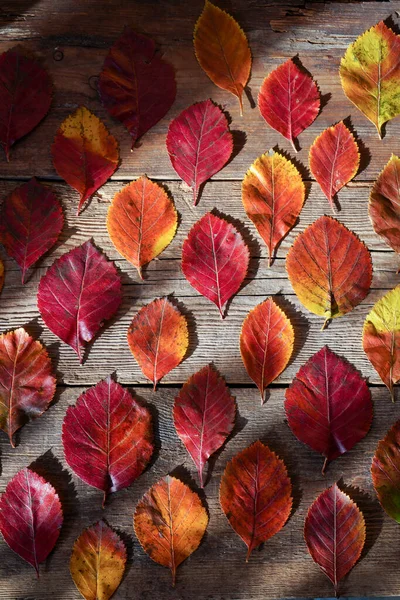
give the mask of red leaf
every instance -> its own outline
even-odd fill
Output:
[[[46,350],[39,341],[33,340],[23,328],[0,335],[0,428],[8,434],[10,443],[14,448],[12,437],[14,433],[30,420],[37,418],[48,408],[56,390],[56,380],[52,373],[51,361]]]
[[[248,548],[247,561],[254,549],[280,531],[289,517],[292,508],[291,483],[284,463],[268,447],[258,441],[253,444],[238,454],[228,463],[221,480],[220,495],[221,506],[233,529],[243,540]]]
[[[208,365],[189,378],[182,388],[175,400],[173,412],[174,423],[177,433],[194,462],[199,474],[201,487],[204,487],[203,469],[209,457],[221,447],[233,429],[236,410],[235,402],[224,380],[212,365]]]
[[[337,592],[339,582],[353,567],[360,557],[365,541],[365,522],[362,514],[354,502],[334,484],[320,495],[311,506],[306,517],[304,534],[308,549],[313,559],[332,582]]]
[[[317,86],[311,77],[297,66],[290,58],[269,74],[265,79],[261,87],[258,99],[258,103],[261,114],[268,124],[291,142],[296,151],[295,140],[302,131],[309,127],[318,115],[320,107],[320,96]]]
[[[193,190],[194,205],[196,206],[199,187],[223,168],[231,156],[233,149],[233,139],[229,129],[228,122],[222,110],[209,99],[195,104],[184,110],[170,123],[166,143],[172,165],[177,173]]]
[[[64,419],[62,438],[66,461],[73,471],[86,483],[104,492],[104,501],[109,493],[117,491],[129,486],[143,472],[153,453],[151,416],[147,408],[143,407],[132,397],[128,391],[109,377],[80,395],[75,405],[68,408]]]
[[[342,121],[335,125],[324,130],[315,140],[310,148],[309,159],[310,168],[313,175],[330,203],[333,210],[336,208],[333,200],[336,193],[356,175],[359,168],[360,158],[357,144],[352,134]]]
[[[242,284],[247,272],[249,261],[249,250],[242,237],[236,229],[224,219],[217,217],[211,213],[207,213],[193,226],[183,244],[182,257],[182,270],[186,278],[193,287],[217,306],[223,319],[223,310],[227,302],[238,290]]]
[[[19,139],[29,133],[45,116],[50,108],[52,91],[52,84],[48,73],[35,61],[11,50],[3,53],[0,58],[0,142],[3,147],[8,161],[10,147]]]
[[[64,224],[64,218],[60,204],[50,189],[38,183],[33,177],[30,181],[14,189],[4,201],[1,208],[0,239],[6,250],[7,254],[13,258],[22,270],[22,283],[24,283],[26,271],[55,244]]]
[[[323,472],[327,463],[349,450],[367,434],[371,426],[373,411],[370,391],[366,383],[352,365],[325,347],[315,354],[301,367],[291,385],[286,391],[285,408],[289,426],[297,438],[325,457]]]
[[[104,256],[91,242],[87,241],[56,260],[41,279],[38,290],[38,307],[43,320],[49,329],[76,352],[81,363],[83,359],[81,350],[85,343],[91,341],[102,326],[104,321],[112,317],[118,309],[122,298],[121,281],[113,262],[107,260]]]
[[[111,116],[121,121],[128,130],[132,138],[132,150],[137,139],[139,138],[164,117],[171,107],[176,97],[176,87],[175,76],[173,67],[156,53],[155,41],[126,27],[124,31],[111,48],[105,60],[99,79],[99,92],[103,104]]]
[[[39,575],[39,564],[45,560],[56,544],[63,521],[62,509],[58,495],[52,486],[43,478],[29,469],[25,468],[18,472],[8,484],[0,500],[0,530],[8,546],[23,559],[35,568]]]

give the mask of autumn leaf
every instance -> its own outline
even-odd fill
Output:
[[[398,285],[379,300],[374,306],[366,318],[363,329],[363,347],[366,354],[371,363],[390,392],[393,403],[395,399],[394,392],[394,385],[400,381],[400,285]]]
[[[380,138],[383,124],[400,114],[399,78],[400,74],[400,36],[396,34],[381,21],[358,37],[356,41],[348,47],[340,65],[340,76],[343,89],[346,96],[376,127]]]
[[[46,350],[39,341],[35,341],[22,327],[13,331],[0,335],[0,427],[9,437],[10,444],[14,448],[13,437],[14,433],[29,421],[38,417],[48,408],[54,396],[56,388],[56,380],[53,375],[51,361]]]
[[[144,551],[156,562],[171,569],[173,586],[175,584],[177,567],[197,549],[205,532],[208,522],[208,516],[197,493],[193,492],[189,487],[174,477],[168,475],[150,488],[137,505],[134,516],[134,526],[136,535]]]
[[[173,369],[178,366],[183,359],[188,349],[188,328],[186,319],[170,301],[166,298],[157,299],[142,308],[133,319],[128,331],[127,338],[130,349],[145,376],[152,382],[155,390],[158,382]]]
[[[221,506],[234,531],[242,538],[248,549],[246,561],[250,558],[251,552],[261,544],[265,542],[282,529],[290,515],[292,507],[292,486],[284,462],[280,459],[265,445],[258,441],[236,455],[227,465],[221,480],[220,495]]]
[[[68,407],[64,420],[62,436],[65,458],[71,469],[86,483],[104,492],[104,503],[108,494],[127,487],[140,476],[147,465],[153,453],[153,443],[152,422],[149,410],[137,402],[126,389],[108,377],[79,396],[75,406]]]
[[[305,187],[299,172],[293,163],[280,154],[271,150],[268,154],[264,154],[257,158],[246,173],[242,185],[242,201],[247,215],[254,224],[267,246],[269,255],[269,267],[278,245],[296,223],[305,199]]]
[[[126,27],[124,31],[111,48],[104,62],[98,85],[101,101],[110,115],[121,122],[128,130],[132,139],[132,150],[136,141],[165,116],[175,101],[176,93],[175,73],[173,67],[158,54],[153,40]]]
[[[313,559],[332,582],[337,595],[339,583],[343,578],[353,567],[360,557],[365,541],[365,523],[363,515],[354,502],[334,484],[320,495],[311,506],[306,517],[304,534],[308,549]]]
[[[290,58],[274,70],[264,79],[258,97],[258,104],[261,115],[270,126],[290,141],[295,151],[297,151],[295,143],[297,138],[306,128],[310,126],[318,115],[320,108],[320,95],[317,86],[310,75],[296,65]]]
[[[4,265],[2,261],[0,259],[0,293],[2,289],[4,284]]]
[[[324,130],[315,140],[310,149],[309,158],[310,170],[330,203],[333,210],[335,210],[334,198],[338,191],[352,179],[356,175],[359,168],[360,161],[360,157],[357,144],[352,134],[342,120],[335,125]]]
[[[88,241],[66,253],[54,262],[41,279],[38,289],[38,308],[44,322],[50,330],[76,352],[81,364],[83,360],[82,351],[85,343],[90,342],[102,326],[104,321],[112,317],[118,309],[122,299],[121,280],[113,263],[108,259]]]
[[[193,226],[183,244],[182,253],[182,270],[187,280],[197,291],[210,300],[218,307],[221,317],[224,317],[223,311],[227,302],[239,289],[247,273],[249,261],[249,250],[242,237],[235,227],[222,218],[217,217],[211,213],[207,213]]]
[[[64,120],[57,132],[52,148],[53,163],[58,175],[64,179],[68,184],[79,192],[80,198],[77,210],[78,216],[84,204],[111,176],[117,168],[119,160],[119,153],[117,141],[108,131],[102,121],[82,105]]]
[[[400,421],[397,421],[388,432],[384,438],[379,442],[373,459],[371,469],[372,481],[379,501],[385,511],[391,518],[400,523]]]
[[[0,500],[0,530],[8,546],[35,569],[39,576],[39,564],[45,561],[57,542],[63,521],[62,509],[59,498],[54,488],[43,478],[31,470],[24,468],[16,474],[8,484]]]
[[[207,365],[188,379],[175,399],[173,414],[175,428],[178,435],[194,462],[198,471],[201,487],[204,488],[204,479],[203,470],[208,458],[222,446],[233,429],[234,425],[236,410],[235,402],[224,380],[212,365]]]
[[[142,279],[142,267],[161,253],[171,242],[176,232],[178,222],[178,218],[175,206],[162,186],[150,180],[145,176],[143,176],[124,187],[115,195],[108,211],[107,220],[107,229],[112,242],[119,253],[136,267],[138,274]]]
[[[294,338],[294,332],[290,321],[285,314],[277,305],[272,298],[268,298],[249,312],[243,323],[240,336],[240,351],[244,365],[249,376],[256,383],[261,395],[261,404],[263,404],[265,391],[268,385],[279,376],[286,367],[293,352]]]
[[[355,234],[335,219],[327,216],[321,216],[302,233],[298,235],[287,255],[286,262],[286,268],[291,283],[298,298],[306,308],[315,314],[324,317],[325,321],[322,330],[326,327],[330,320],[343,315],[350,311],[364,299],[369,291],[372,278],[372,265],[370,253],[366,247]]]
[[[233,150],[233,140],[226,117],[221,109],[210,100],[206,100],[192,105],[180,113],[170,124],[166,141],[167,148],[173,168],[177,173],[193,190],[194,205],[196,205],[200,186],[223,168],[230,158]]]
[[[285,410],[289,426],[297,438],[325,457],[325,462],[322,470],[323,474],[328,462],[347,452],[367,434],[370,428],[373,416],[373,410],[370,391],[365,381],[352,365],[324,346],[321,350],[314,354],[299,370],[286,392]]]
[[[4,246],[8,255],[16,261],[22,272],[22,283],[24,283],[27,270],[53,246],[57,240],[63,227],[64,219],[60,204],[50,189],[38,183],[33,177],[30,181],[14,189],[8,197],[2,202],[0,217],[0,241]]]
[[[196,24],[194,32],[194,46],[197,59],[202,68],[214,84],[236,96],[239,100],[240,114],[243,115],[243,108],[242,97],[244,89],[249,79],[252,59],[250,50],[246,36],[237,22],[227,13],[210,2],[206,0],[203,11]]]
[[[14,51],[10,50],[0,55],[0,141],[8,161],[11,145],[34,129],[47,113],[50,107],[52,96],[52,83],[46,70],[41,67],[39,63]]]
[[[370,193],[369,204],[369,215],[373,226],[376,233],[384,238],[386,242],[395,252],[400,253],[400,158],[394,155],[392,155],[389,161],[375,182]]]
[[[85,600],[109,600],[119,586],[124,574],[127,557],[125,545],[123,541],[103,520],[84,530],[74,544],[70,562],[70,572],[75,585]]]

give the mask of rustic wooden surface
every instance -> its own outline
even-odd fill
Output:
[[[54,99],[50,113],[34,132],[13,146],[9,165],[0,156],[0,198],[34,174],[54,189],[65,209],[66,225],[57,246],[39,262],[26,285],[21,287],[19,269],[0,249],[6,268],[5,286],[0,298],[0,332],[22,326],[47,344],[57,372],[58,388],[55,404],[38,420],[24,427],[17,436],[17,448],[12,451],[4,434],[0,439],[0,492],[19,469],[30,464],[51,481],[59,493],[64,506],[65,522],[59,542],[36,580],[33,570],[0,541],[0,600],[73,600],[79,597],[67,569],[73,542],[82,529],[104,516],[123,535],[129,550],[129,565],[116,599],[140,598],[240,600],[332,595],[331,585],[309,556],[301,533],[309,504],[328,485],[339,480],[363,509],[367,524],[367,544],[361,560],[340,587],[343,595],[378,596],[399,594],[400,527],[382,512],[373,493],[368,469],[377,443],[400,414],[363,353],[361,343],[362,322],[375,301],[400,281],[396,272],[400,261],[374,232],[367,216],[368,189],[393,152],[399,154],[400,118],[388,123],[383,141],[379,140],[374,127],[346,99],[339,84],[338,65],[347,45],[369,26],[389,17],[397,24],[400,2],[335,3],[265,0],[222,0],[217,4],[233,13],[248,35],[254,60],[249,89],[254,101],[264,76],[285,59],[296,55],[317,81],[324,99],[322,111],[313,125],[299,137],[301,149],[296,158],[307,183],[308,196],[298,224],[282,244],[272,268],[267,269],[265,246],[243,211],[239,185],[252,160],[273,146],[293,156],[289,143],[267,126],[245,98],[244,117],[240,119],[236,99],[213,85],[197,65],[192,48],[192,28],[202,8],[202,0],[183,3],[176,0],[59,0],[3,0],[0,9],[0,52],[17,45],[36,56],[48,69],[54,81]],[[210,525],[201,547],[179,568],[176,589],[171,589],[169,572],[151,561],[142,551],[131,529],[134,505],[150,485],[169,472],[175,472],[197,490],[195,470],[174,431],[171,420],[171,405],[181,383],[212,359],[225,377],[237,398],[239,418],[233,435],[211,465],[209,481],[202,496],[210,514]],[[360,173],[338,196],[342,209],[337,218],[360,235],[371,251],[374,269],[372,290],[361,305],[320,332],[321,320],[307,312],[298,301],[286,277],[284,258],[296,235],[320,215],[331,211],[317,184],[311,180],[307,164],[308,149],[314,138],[326,127],[346,117],[358,137],[362,155]],[[111,373],[147,403],[154,417],[157,448],[150,468],[132,487],[113,495],[102,513],[100,493],[84,484],[67,470],[59,437],[65,410],[86,388]],[[320,474],[322,459],[295,439],[286,425],[283,408],[284,389],[303,362],[325,344],[350,360],[370,382],[375,408],[373,427],[365,440],[330,466],[325,477]],[[53,260],[90,237],[117,264],[123,278],[124,300],[119,312],[90,345],[82,367],[73,352],[46,329],[36,310],[36,289],[41,276]],[[155,38],[166,58],[175,65],[178,85],[177,99],[168,116],[150,131],[131,154],[129,134],[106,114],[97,97],[96,79],[108,48],[127,23]],[[259,437],[285,460],[294,485],[294,510],[286,527],[245,564],[245,547],[228,524],[218,505],[218,486],[226,461]],[[171,193],[181,217],[177,236],[166,251],[145,269],[145,281],[140,283],[134,269],[116,253],[106,233],[105,217],[110,200],[123,184],[143,173],[162,182]],[[248,279],[228,307],[226,320],[222,322],[215,307],[191,288],[180,272],[181,243],[195,220],[212,208],[234,221],[250,246],[252,259]],[[172,170],[164,144],[169,121],[188,105],[209,97],[223,105],[229,114],[235,139],[235,157],[215,179],[205,185],[198,207],[192,207],[190,193]],[[51,164],[50,145],[61,120],[82,103],[102,118],[120,143],[122,163],[113,180],[103,187],[78,219],[74,215],[78,195],[59,180]],[[189,318],[190,347],[187,359],[163,381],[156,393],[150,390],[127,347],[125,336],[131,318],[142,305],[164,294],[170,294]],[[292,320],[296,335],[295,352],[290,365],[270,390],[268,402],[263,406],[241,363],[237,344],[241,324],[249,309],[273,293]]]

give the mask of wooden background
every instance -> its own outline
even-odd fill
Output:
[[[18,266],[0,251],[7,273],[0,301],[0,332],[22,326],[47,345],[57,371],[58,385],[55,403],[40,419],[25,426],[17,436],[17,449],[11,449],[5,435],[0,436],[0,492],[19,469],[31,465],[51,481],[62,499],[65,519],[59,542],[36,580],[33,570],[0,541],[0,600],[73,600],[80,597],[69,575],[68,563],[73,542],[83,529],[103,516],[123,535],[129,550],[129,566],[115,599],[169,599],[251,600],[284,597],[331,596],[333,591],[329,581],[309,557],[302,535],[304,519],[311,501],[330,484],[339,480],[363,510],[367,525],[367,543],[361,560],[341,585],[341,595],[380,596],[400,593],[400,527],[383,513],[372,491],[369,469],[376,444],[400,414],[362,351],[361,334],[364,318],[377,299],[398,283],[399,259],[373,231],[366,212],[370,186],[391,155],[400,151],[400,118],[388,123],[384,139],[380,142],[374,127],[346,100],[340,85],[337,66],[346,48],[362,31],[388,16],[395,27],[400,13],[400,2],[330,3],[278,0],[219,0],[218,5],[232,13],[248,35],[254,63],[242,119],[235,98],[214,86],[195,61],[192,44],[193,27],[203,5],[202,0],[57,0],[3,0],[0,7],[0,52],[18,45],[38,58],[54,80],[54,100],[49,114],[33,133],[12,147],[10,164],[0,157],[0,198],[34,175],[53,188],[65,208],[66,224],[58,244],[39,263],[26,286],[21,286]],[[200,548],[178,570],[176,589],[172,589],[170,573],[145,555],[134,535],[132,525],[134,506],[149,486],[171,471],[197,489],[194,467],[174,431],[171,420],[172,401],[183,381],[211,360],[226,378],[237,400],[239,415],[234,433],[211,465],[211,477],[202,496],[210,514],[210,524]],[[307,312],[298,301],[285,274],[284,258],[296,235],[330,208],[316,183],[310,179],[307,157],[310,145],[321,130],[344,118],[357,136],[362,153],[360,173],[339,195],[339,219],[358,234],[372,252],[374,274],[371,292],[360,306],[321,332],[322,320]],[[130,488],[113,495],[102,512],[101,493],[84,484],[65,467],[60,435],[65,409],[86,389],[111,373],[147,403],[154,416],[157,448],[150,468]],[[325,344],[355,364],[371,385],[375,410],[371,433],[352,450],[329,466],[325,477],[320,474],[323,460],[296,440],[286,425],[283,408],[284,390],[302,364]],[[79,365],[75,353],[46,329],[36,309],[37,283],[53,260],[90,237],[117,264],[123,279],[124,301],[118,313],[89,346],[84,366]],[[127,23],[156,40],[164,56],[175,66],[178,86],[177,100],[167,116],[130,153],[130,138],[123,126],[111,120],[97,98],[96,79],[108,49]],[[245,547],[229,525],[218,504],[219,480],[227,460],[259,437],[285,460],[293,483],[294,509],[287,525],[245,564]],[[105,218],[109,202],[121,186],[144,173],[168,186],[180,214],[180,224],[176,238],[163,254],[144,270],[145,281],[140,283],[134,268],[116,253],[106,233]],[[213,207],[234,221],[251,248],[251,267],[245,284],[229,305],[225,321],[221,321],[216,308],[192,289],[180,272],[181,245],[192,224]],[[242,209],[240,183],[252,161],[271,147],[288,153],[297,163],[306,181],[308,196],[298,225],[284,241],[272,269],[267,269],[266,248]],[[224,107],[230,116],[235,142],[235,157],[204,189],[198,207],[192,207],[191,194],[172,170],[164,143],[169,121],[190,104],[210,97]],[[51,165],[50,146],[61,120],[83,103],[103,119],[120,144],[122,164],[110,182],[102,188],[79,218],[74,217],[78,195],[60,180]],[[139,308],[156,297],[172,294],[187,317],[190,325],[190,350],[184,362],[165,378],[155,394],[144,379],[127,346],[125,331]],[[268,401],[261,409],[258,394],[243,368],[238,347],[239,328],[248,310],[273,293],[293,322],[296,337],[294,357],[285,372],[270,388]],[[299,137],[301,151],[294,157],[289,143],[265,124],[254,105],[263,77],[280,63],[296,54],[318,82],[324,105],[314,124]]]

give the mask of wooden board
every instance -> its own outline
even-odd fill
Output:
[[[100,494],[69,473],[64,461],[60,433],[65,410],[87,387],[113,372],[120,383],[132,386],[153,411],[158,446],[151,466],[134,486],[111,497],[103,515],[123,535],[129,550],[129,566],[115,600],[134,598],[244,600],[333,595],[331,585],[309,556],[301,533],[310,502],[328,485],[339,480],[363,509],[367,523],[367,543],[362,559],[341,586],[342,595],[376,596],[397,595],[400,587],[399,562],[400,527],[383,514],[372,491],[369,468],[377,442],[399,416],[399,407],[391,404],[388,394],[361,349],[362,322],[376,300],[400,281],[396,273],[400,260],[373,231],[366,211],[370,186],[391,155],[399,152],[400,118],[388,124],[383,141],[379,140],[374,127],[346,99],[339,84],[338,65],[347,45],[366,28],[389,16],[397,23],[400,2],[334,3],[266,0],[222,0],[218,2],[239,20],[249,38],[254,60],[250,88],[253,101],[266,74],[285,59],[297,55],[317,81],[324,99],[323,110],[313,125],[299,137],[301,149],[295,158],[307,184],[307,200],[298,224],[281,245],[272,268],[268,269],[264,244],[245,215],[241,201],[241,179],[253,160],[271,147],[293,154],[288,142],[269,128],[245,98],[244,116],[241,120],[235,98],[215,87],[197,65],[192,48],[192,29],[204,3],[200,0],[184,3],[174,0],[94,0],[54,2],[50,0],[3,0],[0,10],[0,52],[18,45],[39,58],[54,80],[54,101],[48,117],[28,136],[13,147],[9,165],[0,157],[0,198],[4,198],[13,188],[34,175],[53,188],[65,208],[66,225],[57,246],[37,264],[25,286],[21,286],[19,267],[0,250],[7,276],[0,300],[0,332],[22,326],[47,344],[57,372],[58,386],[56,402],[43,417],[21,429],[16,450],[10,448],[4,435],[0,438],[0,493],[17,470],[32,463],[58,489],[64,506],[65,522],[59,543],[41,570],[41,579],[36,581],[33,571],[0,542],[0,600],[75,600],[79,597],[67,569],[73,542],[82,529],[103,516]],[[212,359],[226,378],[238,402],[239,416],[234,434],[213,462],[209,481],[202,496],[210,514],[209,528],[200,549],[179,569],[176,589],[171,589],[169,572],[153,563],[142,551],[131,528],[135,504],[147,488],[168,472],[175,472],[197,490],[195,471],[172,427],[170,408],[181,383]],[[361,146],[362,160],[359,175],[338,195],[342,209],[337,218],[358,234],[371,250],[374,272],[371,292],[361,305],[320,332],[322,320],[304,310],[294,294],[285,272],[285,256],[296,235],[322,214],[331,214],[329,205],[308,171],[307,156],[310,143],[326,127],[348,116]],[[322,459],[295,440],[285,421],[283,407],[284,391],[300,367],[324,343],[349,359],[370,382],[375,408],[373,427],[365,440],[330,466],[325,477],[320,474]],[[36,311],[37,283],[55,258],[90,238],[118,265],[123,281],[124,300],[120,310],[89,347],[84,365],[80,367],[74,352],[47,330]],[[109,46],[127,23],[155,38],[165,56],[176,68],[179,95],[169,114],[142,139],[132,153],[128,132],[109,118],[97,98],[96,79]],[[258,438],[270,445],[286,462],[294,487],[294,509],[287,526],[245,565],[245,546],[230,528],[218,504],[218,484],[227,460]],[[106,232],[105,217],[111,198],[125,183],[143,173],[164,183],[173,198],[181,218],[177,236],[167,250],[144,270],[145,282],[139,282],[135,269],[115,252]],[[229,217],[240,230],[251,250],[251,267],[243,287],[228,306],[226,319],[222,322],[216,308],[188,285],[180,270],[181,245],[192,225],[209,209]],[[164,144],[169,121],[191,103],[209,97],[224,106],[229,114],[235,141],[235,156],[222,172],[204,187],[198,207],[192,207],[191,194],[172,170]],[[78,219],[75,215],[77,194],[58,179],[51,162],[50,146],[61,120],[82,103],[102,118],[120,143],[122,163],[112,180],[99,191]],[[189,320],[190,348],[186,360],[166,378],[156,393],[152,392],[129,351],[126,341],[126,329],[137,310],[153,298],[169,294],[181,308]],[[289,367],[270,389],[268,402],[261,409],[258,394],[244,370],[237,347],[241,324],[249,309],[273,293],[292,320],[296,334],[295,351]]]

